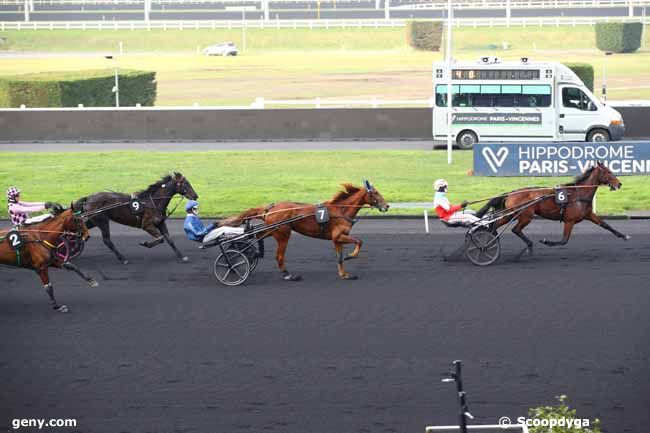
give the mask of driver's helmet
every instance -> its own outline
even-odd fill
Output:
[[[194,200],[189,200],[191,201],[188,201],[185,207],[186,212],[196,214],[198,211],[199,204],[198,202]]]
[[[448,182],[444,179],[438,179],[434,182],[433,187],[435,191],[439,191],[443,189],[446,190],[448,187]]]
[[[16,187],[11,187],[6,190],[6,192],[7,198],[9,202],[16,203],[21,191]]]

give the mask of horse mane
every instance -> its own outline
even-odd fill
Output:
[[[596,168],[596,167],[597,166],[593,165],[583,173],[575,177],[573,182],[565,184],[567,186],[574,186],[579,185],[583,182],[587,180],[592,173]]]
[[[174,173],[163,176],[160,180],[159,180],[151,184],[143,190],[138,192],[140,194],[151,194],[159,190],[163,184],[165,184],[173,180],[173,179],[177,174],[178,173]]]
[[[333,197],[329,202],[338,202],[343,201],[350,197],[356,193],[362,190],[362,188],[354,185],[350,183],[341,184],[342,189],[336,193]]]

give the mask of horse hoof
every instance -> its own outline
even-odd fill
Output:
[[[180,257],[179,262],[183,263],[187,263],[189,260],[187,256],[181,258]]]
[[[67,306],[63,305],[53,308],[57,311],[61,313],[67,313],[68,311],[68,310]]]
[[[120,261],[122,262],[121,263],[124,265],[128,265],[129,263],[129,261],[125,259]]]
[[[286,281],[298,281],[302,280],[302,277],[299,275],[287,274],[283,276],[283,279]]]
[[[345,261],[357,258],[357,256],[354,256],[348,255],[344,257],[344,261]]]
[[[627,235],[625,235],[623,239],[626,241],[630,240],[631,238],[631,236]]]
[[[539,240],[540,243],[546,245],[548,245],[548,241],[545,239],[541,239],[543,240]]]
[[[344,280],[357,280],[358,278],[358,276],[350,274],[347,274],[341,278]]]
[[[94,288],[99,286],[99,284],[96,280],[92,279],[91,278],[88,282],[89,286]]]

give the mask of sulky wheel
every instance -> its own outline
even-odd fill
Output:
[[[486,229],[478,229],[467,234],[465,241],[465,252],[468,259],[474,264],[478,266],[486,266],[495,262],[499,257],[501,248],[500,245],[500,241],[497,235]]]
[[[79,256],[83,251],[85,246],[85,242],[83,240],[80,236],[74,236],[68,239],[68,244],[70,249],[69,256],[68,260],[71,260]]]
[[[230,246],[231,249],[235,249],[245,254],[250,264],[251,272],[255,269],[259,261],[259,254],[255,243],[244,241],[235,241]]]
[[[218,256],[214,263],[214,273],[217,279],[225,285],[234,286],[242,284],[249,276],[251,270],[251,266],[245,254],[235,249],[229,249],[222,253]]]
[[[70,241],[67,237],[63,236],[57,240],[56,246],[54,250],[54,254],[59,261],[66,263],[71,257],[71,246]]]

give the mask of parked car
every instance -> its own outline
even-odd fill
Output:
[[[203,49],[203,54],[210,56],[237,56],[238,52],[237,48],[233,42],[228,42],[224,43],[221,43],[209,46]]]

